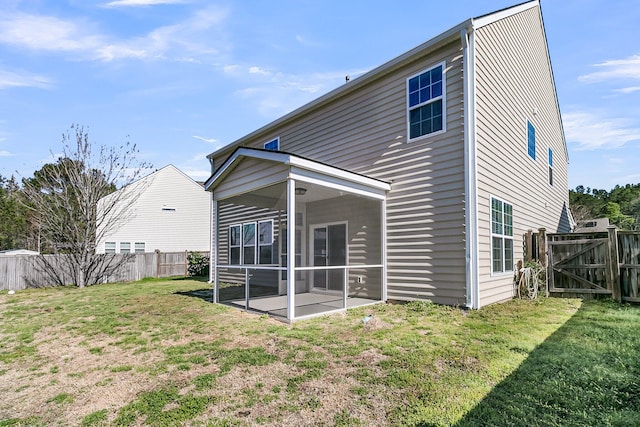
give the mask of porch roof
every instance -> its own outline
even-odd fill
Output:
[[[278,164],[288,169],[287,177],[321,185],[379,199],[385,198],[386,194],[391,188],[390,183],[377,179],[295,155],[290,153],[243,147],[238,147],[204,184],[205,190],[214,191],[236,167],[240,164],[242,160],[248,158]],[[254,189],[273,183],[256,181],[250,186]],[[243,191],[251,190],[245,187]]]

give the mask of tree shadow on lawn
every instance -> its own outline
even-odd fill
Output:
[[[235,300],[244,300],[245,296],[245,289],[244,284],[230,284],[223,284],[219,290],[219,301],[223,303]],[[176,291],[175,294],[180,295],[198,298],[211,303],[213,302],[213,285],[211,284],[206,288],[187,291]],[[267,296],[272,296],[277,295],[277,290],[270,286],[251,285],[250,294],[250,298],[257,298]],[[205,277],[202,277],[203,280],[197,277],[190,277],[188,278],[178,278],[173,280],[192,280],[201,281],[207,283],[209,278]]]
[[[620,305],[613,302],[586,301],[574,316],[532,352],[516,371],[499,384],[474,408],[463,417],[455,426],[635,426],[640,425],[640,314],[640,308]]]

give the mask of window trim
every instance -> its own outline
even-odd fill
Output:
[[[527,150],[528,157],[534,161],[536,160],[536,149],[537,151],[536,142],[536,132],[535,125],[529,120],[527,120],[526,132]],[[533,140],[530,139],[530,130],[534,131],[533,132]],[[530,142],[533,141],[533,144]],[[533,151],[530,149],[533,148]]]
[[[273,151],[279,151],[280,149],[280,138],[279,136],[275,138],[268,141],[263,144],[263,148],[266,150]],[[274,142],[276,143],[276,148],[274,149],[276,150],[267,148],[268,147],[266,146],[270,144]]]
[[[499,276],[512,275],[514,270],[514,237],[513,214],[513,204],[509,203],[498,197],[490,195],[490,202],[489,206],[490,210],[489,220],[490,226],[490,256],[491,262],[490,266],[491,270],[491,276]],[[502,207],[501,216],[502,232],[500,233],[494,232],[493,206],[494,200],[501,203]],[[501,271],[494,271],[494,238],[501,239],[501,247],[502,269]],[[511,234],[505,234],[505,205],[511,206],[511,220],[510,224]],[[511,241],[511,265],[507,265],[506,258],[506,248],[505,241],[507,240]]]
[[[265,264],[267,265],[274,264],[274,252],[273,248],[274,238],[274,222],[273,218],[268,220],[262,220],[257,222],[257,237],[256,241],[257,245],[257,251],[256,255],[258,264]],[[270,238],[268,243],[262,243],[261,240],[260,226],[266,223],[271,223],[270,232]],[[271,248],[271,259],[269,263],[261,263],[261,250],[263,247],[267,247]]]
[[[114,254],[117,252],[116,249],[116,242],[114,241],[105,241],[104,248],[104,253],[107,254]],[[113,247],[107,248],[108,245]]]
[[[410,76],[406,80],[405,86],[406,106],[406,120],[407,142],[414,142],[434,136],[445,133],[447,128],[446,98],[446,61],[443,61]],[[410,105],[409,88],[409,81],[414,78],[428,72],[429,72],[439,67],[442,67],[442,91],[441,95],[430,99],[429,101],[412,106]],[[410,127],[411,129],[411,111],[437,101],[442,100],[442,129],[437,131],[411,138]]]
[[[243,256],[242,243],[242,224],[231,224],[228,228],[228,265],[242,265]],[[236,227],[240,228],[239,229],[238,245],[232,245],[231,229]],[[231,251],[232,248],[239,248],[239,260],[238,264],[232,264],[232,260]]]
[[[232,224],[228,226],[228,265],[269,265],[273,264],[274,257],[273,246],[275,234],[274,231],[274,219],[267,219],[269,220],[248,221],[250,222]],[[259,226],[264,223],[271,223],[270,242],[268,243],[261,243],[260,240]],[[260,263],[260,249],[263,247],[271,247],[271,263]],[[254,226],[254,241],[252,245],[245,245],[244,239],[245,237],[245,226]],[[239,243],[236,245],[232,245],[231,232],[231,228],[239,227]],[[231,253],[232,248],[239,248],[239,264],[232,264],[231,261],[232,258]],[[254,249],[254,257],[253,262],[248,262],[245,258],[245,250],[251,247]]]

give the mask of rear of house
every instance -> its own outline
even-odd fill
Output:
[[[287,297],[294,291],[319,289],[340,291],[344,299],[341,309],[359,293],[373,301],[426,299],[439,303],[475,308],[512,297],[513,266],[520,256],[521,236],[528,229],[567,230],[568,222],[563,215],[568,208],[567,155],[538,0],[461,23],[429,41],[216,152],[209,156],[214,173],[204,186],[214,194],[214,245],[212,281],[242,281],[246,306],[252,297],[249,282],[271,282],[276,294]],[[296,318],[294,309],[286,317]],[[296,227],[291,236],[285,231]]]

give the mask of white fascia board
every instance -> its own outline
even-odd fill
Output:
[[[382,200],[386,199],[386,191],[372,188],[368,186],[339,178],[335,176],[328,176],[317,172],[295,167],[291,167],[289,177],[298,181],[325,187],[344,192],[378,200]]]
[[[225,162],[205,183],[205,190],[210,191],[214,189],[217,182],[233,170],[241,157],[248,157],[281,163],[286,165],[289,164],[291,155],[285,153],[252,149],[244,148],[238,148]]]
[[[367,187],[385,191],[390,191],[391,187],[389,183],[334,167],[315,162],[294,156],[291,156],[290,165],[301,169],[306,169],[324,175],[333,177],[338,179],[355,183]]]
[[[540,5],[539,0],[532,0],[534,1],[527,2],[486,15],[476,18],[472,20],[474,29],[477,29],[495,22]]]

